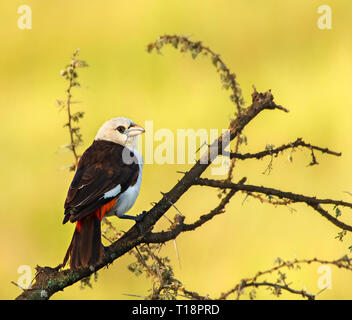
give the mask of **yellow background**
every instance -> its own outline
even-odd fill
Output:
[[[22,276],[16,272],[21,265],[55,266],[62,260],[73,232],[74,225],[62,225],[64,199],[73,174],[60,168],[72,163],[72,155],[60,152],[60,146],[68,142],[68,132],[62,128],[66,115],[55,107],[55,99],[64,98],[66,83],[58,73],[68,62],[73,51],[78,47],[90,67],[79,71],[80,81],[85,88],[72,91],[75,99],[83,102],[74,106],[75,110],[83,110],[87,113],[81,122],[84,144],[80,152],[90,145],[98,128],[105,120],[119,116],[126,116],[141,124],[146,120],[154,120],[154,129],[167,128],[175,131],[179,128],[226,128],[234,110],[227,91],[222,90],[217,73],[207,57],[200,57],[195,60],[166,47],[162,56],[146,53],[145,47],[160,35],[177,33],[191,36],[191,40],[200,40],[221,55],[227,65],[236,73],[248,106],[253,83],[260,92],[271,88],[276,102],[290,109],[289,115],[279,111],[267,111],[254,120],[245,131],[249,144],[242,152],[263,150],[267,144],[279,145],[302,137],[308,142],[343,152],[343,157],[322,156],[316,153],[319,166],[309,167],[310,155],[308,151],[293,153],[294,163],[289,163],[286,153],[274,161],[274,169],[270,175],[262,175],[270,159],[238,163],[235,172],[235,181],[246,175],[250,184],[264,185],[314,196],[352,200],[344,191],[352,191],[351,89],[352,61],[351,20],[352,6],[350,1],[223,1],[45,1],[26,0],[32,11],[32,30],[20,30],[17,26],[17,9],[24,1],[6,0],[0,4],[0,113],[1,129],[0,142],[1,158],[0,299],[13,299],[21,291],[11,283]],[[314,258],[336,259],[347,253],[352,240],[349,234],[342,243],[334,238],[340,230],[305,205],[292,205],[297,211],[292,213],[285,207],[274,207],[251,198],[242,205],[244,194],[238,194],[225,212],[198,230],[181,235],[177,241],[182,264],[179,268],[172,241],[161,251],[174,261],[176,277],[189,289],[215,298],[244,278],[271,267],[275,259]],[[53,299],[130,299],[123,294],[147,295],[151,280],[136,276],[126,269],[133,258],[127,254],[99,273],[99,279],[91,289],[80,290],[78,283],[55,295]],[[186,170],[190,165],[145,165],[141,194],[130,214],[135,214],[151,207],[150,203],[161,199],[160,191],[167,192],[179,177],[176,170]],[[193,187],[176,205],[187,216],[186,222],[192,222],[217,204],[217,191]],[[332,267],[332,289],[322,292],[320,299],[348,299],[352,297],[352,274]],[[305,288],[312,293],[318,292],[318,265],[313,265],[288,275],[295,289]],[[318,6],[328,4],[332,9],[332,30],[321,30],[317,28]],[[112,220],[123,230],[128,230],[133,222]],[[257,292],[257,298],[273,299],[268,290],[262,289]],[[352,224],[351,211],[342,208],[344,222]],[[171,219],[176,212],[172,208],[166,215]],[[158,227],[169,227],[163,218]],[[282,298],[297,298],[285,293]]]

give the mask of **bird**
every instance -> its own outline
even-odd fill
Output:
[[[67,193],[64,205],[64,214],[63,225],[69,221],[76,224],[73,236],[62,265],[65,266],[68,260],[72,271],[84,267],[94,267],[102,262],[104,254],[104,248],[101,241],[101,222],[104,217],[115,215],[120,218],[141,221],[145,213],[135,216],[124,214],[131,209],[135,202],[139,193],[142,179],[143,157],[137,149],[137,137],[145,131],[143,127],[136,124],[128,118],[118,117],[107,121],[100,127],[92,144],[83,153],[77,165],[76,171]]]

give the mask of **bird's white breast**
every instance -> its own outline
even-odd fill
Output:
[[[128,188],[121,194],[120,194],[116,203],[113,209],[114,213],[119,217],[123,215],[128,211],[129,211],[134,204],[136,200],[139,193],[142,179],[143,159],[143,158],[139,151],[135,150],[133,150],[134,153],[138,160],[139,164],[139,174],[136,183]]]

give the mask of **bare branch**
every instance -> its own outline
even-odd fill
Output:
[[[216,180],[199,178],[195,181],[194,185],[206,186],[218,188],[223,189],[230,189],[238,191],[240,190],[252,193],[258,193],[265,194],[269,196],[275,196],[282,199],[288,199],[292,202],[298,202],[305,203],[310,206],[335,225],[343,230],[352,231],[352,227],[342,222],[335,218],[331,215],[325,210],[321,208],[320,204],[328,204],[338,206],[343,206],[347,207],[352,208],[352,203],[345,202],[345,201],[329,199],[321,199],[314,197],[310,197],[290,192],[286,192],[276,189],[259,186],[244,184],[238,184]]]
[[[232,288],[226,292],[221,294],[218,299],[221,300],[227,299],[232,293],[237,293],[238,297],[241,293],[241,290],[247,287],[253,286],[256,287],[263,286],[276,287],[290,292],[296,294],[302,295],[302,297],[306,297],[309,299],[315,299],[316,295],[309,294],[304,290],[295,290],[291,288],[286,284],[282,285],[270,283],[266,281],[261,282],[261,283],[256,280],[260,277],[271,274],[284,268],[291,269],[298,267],[303,264],[308,264],[317,263],[323,265],[330,265],[345,269],[345,270],[352,271],[352,259],[346,255],[336,260],[327,260],[315,258],[311,259],[295,259],[291,261],[284,261],[279,258],[277,259],[278,265],[264,271],[259,271],[255,276],[251,278],[247,278],[242,280]]]
[[[267,150],[252,154],[250,153],[243,154],[235,152],[227,153],[229,152],[224,152],[223,155],[228,156],[232,159],[246,160],[247,159],[261,159],[267,156],[270,156],[277,155],[285,150],[290,149],[294,149],[301,146],[307,148],[311,150],[317,150],[323,153],[336,156],[340,156],[343,155],[339,152],[336,152],[331,150],[327,148],[320,148],[322,147],[312,145],[303,141],[302,138],[298,138],[297,140],[291,143],[285,144],[277,148],[273,149],[267,149]]]
[[[207,214],[201,216],[198,220],[191,224],[184,224],[185,216],[177,215],[176,214],[174,223],[169,231],[164,231],[156,233],[149,232],[143,239],[143,243],[162,243],[174,239],[182,232],[188,231],[192,231],[201,226],[205,223],[210,220],[216,215],[223,213],[226,205],[235,194],[237,191],[232,189],[222,200],[218,206],[212,210]]]
[[[296,290],[290,287],[287,284],[283,285],[279,285],[281,284],[266,282],[267,281],[263,282],[257,282],[243,283],[240,288],[236,288],[237,291],[243,289],[247,287],[253,287],[257,288],[262,286],[267,287],[271,287],[275,290],[274,293],[275,295],[279,295],[281,294],[280,290],[284,290],[289,292],[293,294],[300,295],[304,298],[308,298],[308,300],[315,300],[315,296],[311,294],[304,290]]]

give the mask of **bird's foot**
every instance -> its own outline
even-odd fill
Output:
[[[138,222],[141,222],[143,220],[147,213],[148,212],[144,210],[142,213],[136,216],[136,220],[134,221]]]
[[[136,216],[125,215],[119,216],[118,217],[122,219],[126,219],[133,220],[137,222],[141,222],[146,214],[147,214],[147,211],[143,211],[142,213]]]

